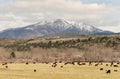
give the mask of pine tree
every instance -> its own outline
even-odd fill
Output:
[[[11,52],[10,57],[11,58],[16,58],[16,56],[14,52]]]

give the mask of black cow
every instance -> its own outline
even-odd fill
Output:
[[[34,69],[34,73],[35,72],[38,70]]]
[[[111,70],[106,70],[106,73],[109,74],[111,73]]]
[[[118,67],[118,65],[114,65],[114,67]]]
[[[100,68],[101,72],[103,69],[104,68]]]

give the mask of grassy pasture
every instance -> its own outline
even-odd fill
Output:
[[[94,65],[90,66],[88,64],[80,66],[78,65],[72,65],[68,64],[68,65],[58,64],[56,68],[51,67],[52,63],[50,64],[41,64],[39,63],[35,64],[31,63],[27,65],[24,63],[15,63],[11,64],[7,64],[8,68],[5,68],[5,66],[0,65],[0,79],[120,79],[120,67],[115,67],[105,66],[105,62],[103,65],[100,65],[96,67]],[[111,70],[111,74],[106,74],[106,70],[109,69]],[[102,71],[98,70],[101,68],[105,69]],[[119,71],[118,72],[114,72],[115,69]],[[35,69],[38,71],[34,72],[34,70]],[[63,65],[63,68],[59,67]]]

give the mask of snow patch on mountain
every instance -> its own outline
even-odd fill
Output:
[[[102,30],[95,27],[91,25],[84,23],[80,21],[65,20],[61,19],[55,19],[57,20],[45,21],[47,20],[42,20],[39,22],[35,24],[29,25],[28,26],[14,29],[3,30],[5,31],[0,32],[0,37],[9,38],[33,38],[37,37],[46,36],[46,35],[48,36],[54,34],[55,37],[55,35],[59,36],[57,35],[62,36],[70,36],[85,34],[83,35],[96,34],[110,34],[114,32],[106,31]]]

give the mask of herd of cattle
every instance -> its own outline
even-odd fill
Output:
[[[105,66],[115,67],[119,67],[119,63],[114,64],[112,61],[110,64],[105,64]],[[85,61],[84,63],[82,62],[77,62],[77,65],[81,66],[82,65],[86,65]],[[75,65],[75,62],[68,62],[64,63],[64,65],[70,64]],[[101,63],[99,63],[93,64],[95,66],[103,65],[102,61]],[[57,62],[54,62],[52,65],[52,67],[56,67],[57,66]],[[109,69],[105,71],[107,72],[105,73],[110,74],[111,72],[111,70]],[[92,62],[89,62],[89,66],[93,66],[92,65]],[[105,69],[101,68],[98,70],[102,71]],[[118,72],[118,70],[114,69],[114,72]],[[63,68],[63,65],[60,67]]]
[[[119,67],[119,65],[120,63],[116,63],[112,62],[108,64],[107,62],[107,64],[103,64],[102,62],[97,63],[93,62],[80,62],[81,61],[77,62],[64,62],[64,64],[60,66],[62,68],[66,65],[70,64],[73,65],[77,65],[82,66],[83,65],[87,65],[87,63],[88,63],[89,66],[95,66],[96,67],[100,65],[104,65],[110,67]],[[60,62],[56,62],[52,63],[52,67],[54,68],[58,66],[59,63],[63,63],[61,60]],[[8,63],[2,63],[2,67],[3,66],[6,68],[8,68]],[[110,74],[111,72],[111,70],[109,69],[104,71],[106,71],[106,74]],[[42,62],[42,64],[49,64],[49,62]],[[105,69],[101,67],[99,70],[102,71]],[[115,72],[118,72],[118,70],[116,69],[112,70]],[[28,62],[24,63],[27,65],[30,63]],[[37,70],[35,69],[32,71],[37,72]],[[36,64],[36,62],[33,62],[33,64]],[[12,62],[9,63],[12,64]]]

